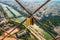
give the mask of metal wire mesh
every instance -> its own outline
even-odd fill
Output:
[[[50,1],[51,0],[48,0],[38,8],[31,14],[21,3],[17,0],[15,0],[24,10],[28,13],[30,17],[33,17],[36,22],[43,26],[43,28],[55,39],[53,40],[56,40],[47,29],[47,28],[44,27],[46,25],[42,25],[42,23],[41,23],[34,17],[32,16],[38,11]],[[23,21],[15,27],[14,28],[13,30],[8,33],[6,31],[7,35],[1,40],[4,40],[8,35],[13,36],[9,34],[12,32],[18,27],[26,21],[26,19]],[[5,32],[4,28],[3,31]],[[1,30],[3,29],[1,28],[0,28]],[[16,38],[17,40],[19,39],[17,38]]]

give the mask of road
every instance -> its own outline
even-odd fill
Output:
[[[16,39],[14,35],[12,35],[13,34],[20,31],[17,27],[13,32],[11,32],[15,27],[11,28],[6,31],[0,36],[0,40],[3,39],[6,36],[6,38],[4,40],[6,39],[6,40],[9,39],[9,40]],[[12,35],[12,37],[9,37],[7,36],[9,32],[11,36]],[[3,30],[3,29],[2,29]],[[11,32],[11,33],[10,32]]]
[[[34,25],[31,26],[28,26],[27,29],[39,40],[45,40],[45,39],[41,33],[37,31],[39,30],[36,29],[40,29]]]

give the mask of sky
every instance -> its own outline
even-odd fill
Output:
[[[60,0],[50,0],[53,1],[60,1]]]
[[[23,1],[46,1],[44,0],[20,0]],[[60,0],[50,0],[53,1],[60,1]]]
[[[46,1],[44,0],[19,0],[22,1]],[[13,0],[0,0],[1,1],[15,1]],[[53,1],[60,1],[60,0],[50,0]]]
[[[46,0],[20,0],[21,2],[25,1],[23,2],[32,2],[36,1],[39,2],[44,1],[48,1]],[[60,1],[60,0],[50,0],[53,1]]]

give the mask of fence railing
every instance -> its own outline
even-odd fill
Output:
[[[53,35],[51,35],[51,33],[46,29],[48,28],[43,27],[46,25],[42,25],[42,23],[37,20],[33,15],[36,14],[37,10],[38,11],[47,4],[50,0],[48,0],[44,3],[32,13],[29,12],[18,0],[15,0],[24,10],[28,13],[30,17],[34,18],[34,20],[42,26],[51,36],[52,37],[53,37],[54,40],[56,40]],[[12,32],[18,27],[26,21],[26,19],[23,21],[14,28],[13,30],[8,33],[7,34],[2,40],[3,40],[9,35],[10,35],[11,32]],[[11,34],[11,36],[12,36],[12,35]],[[17,38],[17,40],[18,40],[18,39]]]

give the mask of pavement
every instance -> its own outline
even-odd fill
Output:
[[[14,27],[3,33],[2,36],[0,36],[0,40],[3,39],[6,35],[9,35],[7,33],[11,32],[10,35],[11,35],[17,32],[19,32],[19,29],[17,28],[12,32],[11,31],[14,29]],[[6,37],[4,40],[17,40],[16,38],[13,38],[13,37]],[[6,32],[8,32],[6,33]]]

